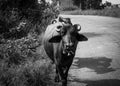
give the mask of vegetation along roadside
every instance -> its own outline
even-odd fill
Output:
[[[40,0],[42,1],[38,3],[38,0],[11,0],[0,0],[0,86],[57,86],[52,82],[51,77],[52,67],[48,60],[48,59],[43,56],[43,53],[39,53],[39,55],[36,51],[37,46],[41,46],[42,35],[41,35],[45,30],[45,29],[52,19],[58,16],[59,12],[56,8],[56,4],[55,0],[54,1],[51,5],[44,0]]]

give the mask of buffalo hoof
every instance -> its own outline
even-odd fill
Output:
[[[59,82],[60,81],[59,76],[55,76],[55,82]]]
[[[62,80],[62,86],[67,86],[67,81],[66,80]]]

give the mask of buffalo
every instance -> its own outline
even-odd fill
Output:
[[[89,40],[83,35],[78,32],[81,30],[81,26],[78,24],[74,24],[74,26],[71,22],[70,18],[64,18],[60,17],[56,20],[53,20],[52,22],[47,28],[44,34],[43,41],[44,48],[46,53],[48,56],[52,61],[54,63],[56,67],[56,71],[55,82],[59,82],[61,79],[62,85],[63,86],[67,86],[67,78],[69,69],[73,61],[73,59],[75,55],[76,48],[78,43],[78,41],[85,41]]]

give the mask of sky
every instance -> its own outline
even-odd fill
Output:
[[[120,0],[102,0],[104,4],[105,1],[108,1],[112,3],[113,4],[120,4]]]

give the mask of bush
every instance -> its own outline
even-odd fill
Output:
[[[79,9],[75,6],[71,6],[69,7],[62,7],[62,11],[73,11],[77,9]]]
[[[3,37],[8,38],[20,38],[25,36],[30,32],[37,32],[39,34],[44,30],[49,23],[51,19],[58,15],[58,14],[56,15],[57,12],[55,7],[54,5],[50,5],[44,2],[46,1],[42,0],[41,1],[43,2],[40,4],[36,3],[37,0],[30,0],[26,2],[25,2],[22,0],[12,0],[14,1],[7,0],[0,0],[0,4],[1,2],[0,7],[3,9],[0,9],[0,35],[1,33]],[[17,4],[19,5],[16,5]]]
[[[106,9],[98,10],[91,10],[93,9],[87,10],[82,10],[78,9],[73,11],[65,12],[64,11],[64,15],[65,13],[75,15],[94,15],[105,16],[116,17],[120,17],[120,8],[104,8]]]
[[[55,7],[55,4],[51,5],[47,4],[44,0],[40,0],[43,2],[40,4],[39,4],[35,2],[37,0],[28,0],[24,2],[23,0],[0,0],[0,86],[55,86],[55,84],[51,81],[51,76],[49,75],[53,72],[52,70],[52,66],[49,61],[44,55],[43,53],[37,53],[36,51],[37,47],[41,46],[42,37],[41,33],[44,32],[48,24],[50,23],[51,19],[56,18],[54,17],[58,16],[59,12]],[[39,49],[42,51],[42,48]]]
[[[50,63],[47,58],[43,57],[43,53],[36,54],[36,47],[41,45],[41,40],[42,39],[38,40],[37,36],[33,38],[33,36],[29,36],[31,37],[25,37],[21,39],[12,41],[11,40],[7,40],[4,44],[0,44],[0,74],[1,72],[0,79],[0,86],[47,86],[51,84],[51,86],[53,86],[54,83],[50,81],[50,74],[54,71],[50,69],[52,69],[52,65]]]

